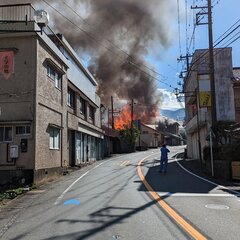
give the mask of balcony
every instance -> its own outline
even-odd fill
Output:
[[[0,6],[0,22],[2,23],[21,22],[25,22],[34,21],[34,14],[35,10],[32,6],[32,5],[28,3],[29,4],[20,4],[8,5],[4,5]]]
[[[42,28],[46,26],[48,22],[48,16],[46,12],[44,11],[36,11],[30,3],[25,3],[27,4],[18,4],[4,5],[0,5],[0,30],[1,34],[14,33],[38,32],[43,29]]]
[[[198,125],[197,119],[197,115],[194,116],[194,117],[188,120],[186,120],[185,127],[186,132],[188,133],[192,133],[197,131]],[[200,111],[199,114],[199,126],[200,128],[205,125],[207,124],[207,112],[205,111]]]

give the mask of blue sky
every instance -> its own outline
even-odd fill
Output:
[[[181,87],[176,83],[180,80],[177,75],[182,69],[182,62],[178,63],[177,59],[180,55],[178,24],[178,18],[176,17],[173,31],[175,36],[172,39],[171,46],[163,52],[160,60],[154,57],[149,57],[148,59],[155,68],[155,70],[165,76],[166,80],[162,79],[166,84],[160,82],[157,82],[158,87],[164,95],[164,102],[161,108],[177,108],[181,107],[172,93],[173,89],[166,85],[168,84],[174,87]],[[240,9],[240,0],[212,0],[214,6],[213,11],[213,39],[214,41],[220,36],[229,28],[240,19],[239,9]],[[196,27],[195,34],[195,48],[190,47],[190,55],[196,49],[208,48],[208,29],[207,25],[200,25]],[[180,28],[181,46],[181,50],[183,57],[186,53],[186,21],[185,0],[179,0],[180,4],[180,19],[181,23]],[[198,10],[191,10],[190,7],[193,3],[193,0],[188,0],[187,12],[188,20],[188,43],[189,45],[193,30],[193,14],[196,14]],[[239,39],[228,47],[232,47],[233,63],[233,67],[240,67],[240,39]],[[207,5],[207,0],[195,0],[196,5],[200,6]],[[219,45],[221,48],[226,46],[223,41],[223,46]],[[235,32],[235,33],[239,32],[239,29]]]

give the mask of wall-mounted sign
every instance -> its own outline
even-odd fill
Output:
[[[9,79],[9,78],[14,71],[14,52],[12,51],[0,51],[0,74],[2,74],[5,79]]]
[[[210,82],[210,78],[209,74],[206,74],[202,75],[198,75],[198,79],[199,93],[199,107],[211,107],[211,93]]]

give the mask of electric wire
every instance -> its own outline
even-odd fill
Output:
[[[120,48],[112,43],[108,40],[109,42],[123,52],[129,58],[125,59],[125,57],[123,63],[126,62],[132,65],[133,66],[137,67],[137,69],[141,71],[145,74],[154,79],[166,85],[171,88],[173,88],[172,85],[168,84],[162,80],[161,80],[158,78],[153,76],[142,69],[141,68],[140,66],[144,66],[146,68],[149,70],[150,70],[156,74],[157,74],[166,80],[167,78],[163,75],[153,70],[147,66],[143,64],[140,65],[135,63],[136,62],[132,61],[133,57],[130,56],[130,55]],[[85,30],[80,27],[77,25],[63,14],[50,4],[44,0],[41,0],[44,2],[55,11],[64,18],[77,28],[82,31],[89,37],[97,43],[104,47],[104,48],[108,50],[119,57],[120,57],[120,55],[114,52],[109,48],[101,43],[95,38]],[[76,13],[79,17],[80,15]],[[122,58],[120,59],[124,58],[121,56]]]
[[[220,38],[220,41],[218,37],[219,42],[218,40],[217,44],[215,40],[214,44],[213,48],[214,46],[214,48],[220,44],[222,42],[234,32],[240,27],[240,25],[239,25],[233,29],[230,33],[231,34],[227,34],[226,36],[223,35],[227,32],[240,21],[240,19],[235,23],[223,34],[220,36],[224,36],[221,40]],[[200,63],[199,60],[200,60],[208,54],[209,50],[207,50],[202,54],[193,62],[192,62],[189,70],[191,70],[194,64],[195,65],[197,62]],[[239,38],[235,39],[238,40],[238,39]],[[230,45],[229,43],[228,47]],[[234,41],[231,43],[232,44]]]
[[[186,40],[185,38],[186,42],[186,53],[188,54],[189,53],[188,46],[188,20],[187,5],[187,0],[185,0],[185,36]]]
[[[131,59],[132,62],[136,61],[133,57],[117,45],[107,38],[103,36],[102,35],[99,31],[88,23],[85,19],[81,17],[81,15],[70,6],[64,1],[62,0],[63,4],[68,8],[86,24],[96,32],[102,39],[103,40],[105,40],[115,48],[117,48],[119,50],[130,59]],[[164,79],[167,79],[167,77],[160,73],[159,73],[153,69],[146,65],[142,63],[140,65],[146,68],[156,74],[160,76]],[[46,2],[44,0],[42,1]],[[136,65],[136,62],[135,63]]]

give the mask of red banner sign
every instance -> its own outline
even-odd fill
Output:
[[[12,51],[0,51],[0,74],[2,74],[5,79],[9,79],[14,70],[14,52]]]

